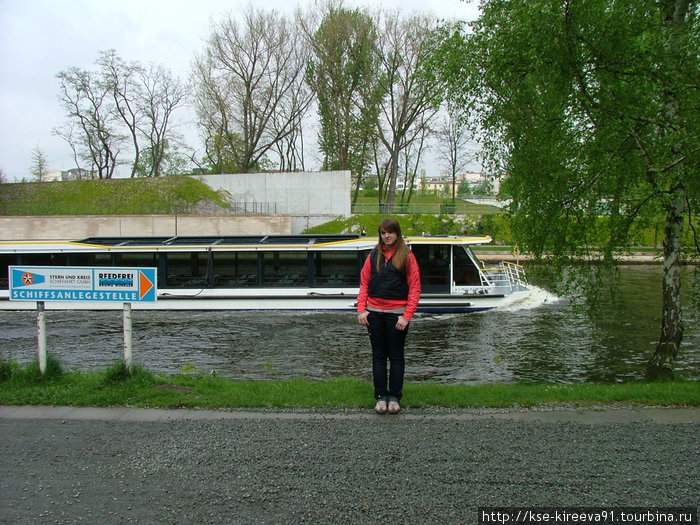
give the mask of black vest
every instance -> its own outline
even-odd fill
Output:
[[[370,255],[371,270],[372,270],[368,288],[368,296],[386,299],[408,299],[408,284],[406,276],[393,266],[393,257],[386,262],[383,253],[380,258],[380,271],[377,273],[377,263],[378,251],[375,246]]]

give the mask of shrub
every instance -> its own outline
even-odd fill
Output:
[[[11,379],[13,375],[19,368],[17,361],[7,361],[3,359],[0,359],[0,382],[7,381]]]
[[[21,373],[19,370],[13,374],[13,379],[17,378],[27,383],[37,383],[55,380],[60,378],[63,374],[63,368],[59,360],[51,354],[47,354],[45,372],[41,374],[38,360],[32,361]]]
[[[112,384],[130,381],[135,381],[145,383],[150,383],[154,381],[154,377],[152,372],[148,371],[137,365],[134,365],[130,372],[123,361],[119,361],[114,364],[105,370],[103,377],[104,384]]]

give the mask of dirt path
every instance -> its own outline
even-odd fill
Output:
[[[478,506],[606,506],[696,506],[700,498],[700,409],[685,409],[494,412],[409,411],[398,416],[377,416],[363,412],[236,412],[0,407],[0,522],[5,523],[417,523],[476,523]]]

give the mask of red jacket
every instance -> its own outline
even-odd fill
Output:
[[[366,310],[368,306],[382,310],[391,310],[404,308],[403,317],[410,321],[417,308],[421,293],[420,274],[419,267],[413,253],[409,252],[406,264],[406,276],[408,284],[408,298],[405,300],[392,300],[368,296],[368,287],[372,271],[370,259],[370,256],[367,257],[361,271],[357,311],[362,312]],[[396,249],[389,250],[382,244],[382,249],[386,262],[392,257]]]

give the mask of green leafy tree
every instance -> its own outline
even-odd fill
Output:
[[[377,140],[376,123],[383,92],[379,83],[379,61],[376,53],[377,33],[373,19],[360,9],[350,10],[331,4],[325,7],[322,20],[315,32],[306,27],[312,53],[306,72],[306,80],[316,96],[320,123],[319,146],[323,155],[323,170],[350,170],[354,176],[355,186],[353,202],[356,202],[359,189],[371,163],[374,146]]]
[[[469,184],[465,179],[458,184],[457,191],[457,195],[461,198],[463,198],[470,195],[471,193],[471,189]]]
[[[502,189],[512,197],[513,229],[521,245],[537,255],[550,254],[561,260],[601,253],[611,261],[616,251],[628,247],[636,222],[656,219],[661,211],[665,217],[663,248],[663,307],[660,340],[647,366],[648,377],[671,376],[683,335],[680,271],[684,225],[693,232],[692,251],[700,254],[693,217],[700,211],[700,118],[700,33],[698,3],[694,0],[579,0],[575,1],[525,0],[484,0],[481,15],[469,33],[461,26],[443,26],[431,59],[432,72],[446,87],[452,98],[477,112],[489,169],[504,176]]]
[[[37,147],[32,151],[31,162],[31,172],[36,181],[41,181],[43,176],[48,170],[48,161],[46,155],[44,151]]]
[[[372,175],[373,176],[369,176],[365,177],[364,182],[364,189],[369,190],[376,190],[378,186],[378,179],[376,176]]]
[[[240,173],[241,160],[243,145],[240,136],[236,133],[223,133],[210,136],[205,140],[206,157],[205,162],[210,168],[211,173],[218,174],[229,173],[227,174]]]
[[[165,144],[163,155],[159,162],[159,176],[182,175],[190,172],[190,161],[175,149],[169,147]],[[153,149],[147,148],[141,152],[140,161],[136,168],[136,176],[141,177],[153,177],[153,167],[155,163],[153,156]]]

